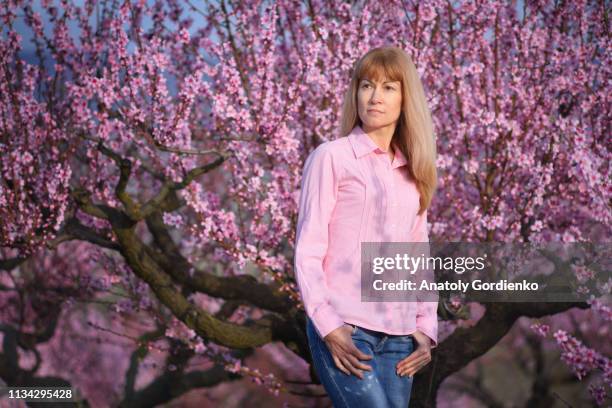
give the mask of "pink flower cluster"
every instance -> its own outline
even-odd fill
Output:
[[[591,371],[597,369],[603,373],[603,380],[607,387],[612,387],[612,361],[606,357],[592,349],[585,346],[578,340],[563,330],[557,330],[553,335],[561,350],[561,359],[566,363],[579,379],[583,378]]]
[[[250,377],[251,381],[259,385],[265,386],[268,391],[275,396],[278,396],[280,392],[285,388],[272,372],[264,375],[258,368],[253,369],[242,365],[242,363],[238,360],[234,360],[233,362],[225,365],[225,369],[230,372]]]
[[[603,384],[597,385],[594,381],[589,385],[588,389],[598,405],[602,405],[606,397],[606,386],[609,390],[612,385],[612,362],[609,358],[587,346],[564,330],[560,329],[553,333],[553,337],[561,351],[561,358],[581,381],[591,372],[596,370],[602,373]],[[548,324],[538,323],[531,324],[530,328],[540,337],[545,338],[551,333],[551,329]]]

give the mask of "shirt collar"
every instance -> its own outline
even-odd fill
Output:
[[[358,124],[349,134],[348,138],[352,146],[356,158],[360,158],[372,152],[383,153],[383,152],[376,144],[363,130]],[[408,163],[406,159],[399,149],[396,148],[392,168],[397,168]]]

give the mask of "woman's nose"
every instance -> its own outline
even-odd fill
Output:
[[[381,96],[380,91],[374,90],[373,91],[370,100],[373,102],[378,102],[382,100],[380,94]]]

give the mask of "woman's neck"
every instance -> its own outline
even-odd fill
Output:
[[[392,142],[393,137],[395,129],[395,123],[390,125],[386,126],[375,129],[371,129],[364,125],[363,128],[364,132],[369,136],[380,149],[388,153],[388,154],[392,162],[394,155],[394,148]]]

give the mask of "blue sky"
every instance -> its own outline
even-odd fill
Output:
[[[22,51],[21,55],[27,62],[37,62],[33,60],[35,47],[32,41],[33,36],[30,28],[25,24],[23,12],[19,12],[16,20],[15,29],[22,37]],[[43,28],[46,35],[50,37],[52,33],[52,29],[48,13],[41,5],[40,0],[35,0],[30,3],[34,11],[40,14],[43,20]],[[200,13],[194,11],[190,12],[184,12],[183,16],[189,15],[194,21],[190,31],[192,32],[203,26],[204,20]],[[70,20],[69,25],[69,31],[78,45],[78,35],[80,31],[76,22]],[[96,25],[97,15],[101,14],[101,7],[99,1],[95,10],[90,18],[90,23],[95,28]],[[148,16],[143,19],[143,27],[145,31],[151,27],[153,23]],[[82,0],[73,0],[77,6],[82,6],[85,2]],[[59,0],[51,3],[61,9]],[[170,27],[176,27],[170,20],[165,23]],[[203,3],[196,0],[190,4]],[[148,4],[153,4],[154,0],[148,0]],[[2,28],[2,33],[6,34],[6,29]],[[185,3],[185,10],[189,5]],[[197,7],[202,8],[202,5],[196,6]]]
[[[30,39],[32,39],[31,30],[25,24],[23,20],[23,12],[18,18],[16,26],[17,31],[23,38],[23,55],[27,60],[34,50],[34,46]],[[40,0],[36,0],[31,2],[33,9],[41,15],[43,19],[44,29],[47,35],[51,35],[51,28],[46,10],[41,7]],[[188,15],[195,21],[189,31],[194,31],[203,25],[204,19],[200,13],[193,11],[190,12],[186,11],[183,15]],[[189,2],[182,3],[187,11],[189,3],[201,9],[205,7],[202,1],[192,0]],[[74,21],[69,24],[70,31],[74,38],[78,41],[78,27]],[[95,28],[96,18],[96,14],[101,12],[99,2],[98,1],[97,8],[91,16],[90,22]],[[522,11],[524,0],[517,1],[517,10],[520,18],[522,18]],[[145,30],[151,27],[152,23],[148,17],[143,20],[143,27]],[[84,0],[73,0],[76,5],[81,6],[84,4]],[[153,4],[155,0],[148,0],[148,4]],[[167,24],[172,28],[172,23],[168,20]],[[59,1],[54,1],[52,4],[59,5]],[[3,29],[3,33],[7,30]]]

